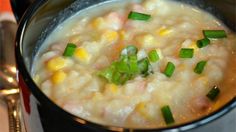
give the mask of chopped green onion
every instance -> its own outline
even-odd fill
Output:
[[[155,62],[159,60],[160,59],[158,54],[156,50],[151,50],[153,51],[150,51],[148,55],[149,59],[151,62]]]
[[[149,63],[148,67],[148,71],[142,75],[144,76],[142,77],[145,77],[149,75],[154,73],[154,72],[150,63]]]
[[[121,84],[121,78],[122,74],[120,72],[116,71],[113,73],[112,80],[112,82],[117,85]]]
[[[218,39],[219,38],[226,38],[227,36],[226,32],[223,30],[203,30],[203,33],[206,38]]]
[[[122,74],[121,78],[120,79],[120,84],[122,84],[122,85],[126,83],[126,82],[132,78],[132,75],[130,74]]]
[[[195,73],[200,74],[203,72],[204,68],[207,63],[207,61],[201,61],[199,62],[198,62],[194,70]]]
[[[209,92],[206,96],[211,100],[214,101],[219,94],[220,93],[220,89],[216,86],[214,86]]]
[[[139,72],[138,62],[137,57],[137,55],[130,55],[129,58],[129,66],[130,70],[129,68],[130,71],[129,72],[133,74],[135,74]]]
[[[146,58],[144,58],[138,61],[138,67],[141,74],[146,74],[148,72],[149,66],[149,60]]]
[[[128,55],[120,55],[119,61],[122,61],[128,63],[129,57],[128,59]]]
[[[171,77],[174,72],[175,68],[175,66],[172,62],[168,62],[168,63],[165,69],[164,73],[167,77]]]
[[[64,51],[63,56],[69,57],[73,56],[74,53],[77,46],[76,45],[72,43],[68,43]]]
[[[168,105],[166,106],[165,106],[161,108],[162,114],[167,125],[174,123],[175,121],[172,114],[170,107]]]
[[[116,64],[116,70],[117,70],[121,73],[125,73],[129,72],[129,66],[126,62],[122,61],[118,62],[116,62],[115,66]]]
[[[202,48],[210,44],[210,40],[207,38],[202,39],[197,41],[197,46],[198,48]]]
[[[129,55],[127,56],[132,55],[133,55],[137,54],[138,50],[137,47],[133,46],[134,45],[130,45],[128,46],[121,51],[121,55]]]
[[[140,13],[131,11],[128,16],[128,19],[136,20],[147,21],[151,18],[151,15],[147,14]]]
[[[98,75],[105,78],[106,79],[110,82],[112,82],[113,72],[114,74],[114,69],[111,67],[109,67],[99,72]]]
[[[179,57],[182,58],[192,58],[194,53],[194,49],[188,48],[182,48],[179,53]]]

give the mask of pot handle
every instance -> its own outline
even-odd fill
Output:
[[[14,15],[16,19],[16,20],[18,24],[20,20],[24,13],[27,9],[35,0],[10,0],[11,5]]]

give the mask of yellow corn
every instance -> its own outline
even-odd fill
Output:
[[[91,56],[87,51],[85,48],[80,47],[76,49],[74,55],[78,60],[79,58],[79,61],[83,62],[88,63],[91,57]]]
[[[117,85],[113,84],[107,84],[105,88],[105,92],[109,94],[117,94],[118,93],[118,89]]]
[[[152,119],[152,117],[148,112],[146,107],[146,103],[142,102],[140,102],[140,103],[136,105],[136,109],[139,114],[142,114],[140,115],[147,119]]]
[[[66,65],[66,59],[65,59],[62,57],[56,57],[48,61],[47,65],[47,69],[51,71],[56,71],[61,69],[65,67]]]
[[[97,29],[101,29],[104,25],[105,23],[103,18],[101,17],[97,17],[99,18],[94,19],[91,24],[93,28]]]
[[[60,70],[58,71],[57,71],[52,75],[51,80],[53,84],[57,84],[61,83],[65,80],[66,76],[66,73]]]
[[[162,27],[157,31],[159,36],[164,36],[169,35],[172,31],[172,30],[165,27]]]
[[[193,41],[189,47],[189,48],[193,48],[195,52],[199,50],[199,48],[197,46],[196,41]]]
[[[117,40],[118,40],[119,35],[116,31],[110,30],[106,30],[102,35],[102,40],[104,40],[108,43],[111,43]]]
[[[123,40],[127,39],[127,36],[125,30],[121,30],[119,33],[120,35],[120,39]]]

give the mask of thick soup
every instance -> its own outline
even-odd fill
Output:
[[[197,119],[210,113],[217,109],[233,98],[236,94],[236,60],[235,49],[236,39],[235,35],[222,24],[219,20],[207,13],[197,8],[187,5],[171,1],[161,0],[145,0],[141,1],[123,1],[104,4],[78,13],[58,26],[48,37],[45,41],[40,51],[34,64],[34,80],[41,89],[48,97],[65,110],[79,117],[101,124],[138,128],[153,128],[182,123]]]

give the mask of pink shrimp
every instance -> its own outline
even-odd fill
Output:
[[[205,97],[198,97],[194,98],[194,99],[192,103],[192,105],[195,109],[201,111],[199,112],[203,112],[209,109],[210,108],[210,104],[209,100]]]
[[[108,24],[106,25],[110,26],[108,27],[114,30],[118,30],[121,29],[124,24],[125,19],[126,18],[119,13],[117,12],[112,12],[110,13],[105,17],[106,21]]]
[[[141,13],[145,13],[145,9],[142,5],[138,4],[132,4],[132,8],[131,6],[132,11],[138,12]]]

